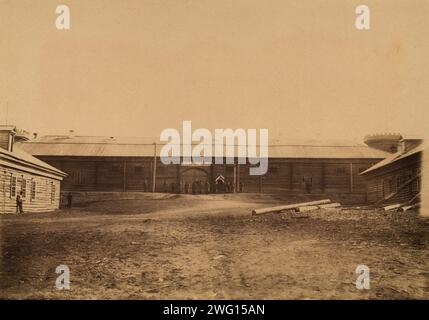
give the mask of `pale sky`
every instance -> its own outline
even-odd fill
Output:
[[[80,135],[137,136],[158,137],[164,128],[181,128],[182,120],[192,120],[194,128],[269,128],[271,138],[360,138],[369,133],[394,132],[426,136],[428,119],[429,71],[429,0],[354,1],[336,0],[134,0],[74,0],[70,1],[32,0],[0,0],[0,122],[5,124],[8,105],[8,123],[39,134],[66,134],[70,128]],[[55,28],[55,7],[63,3],[71,8],[71,30],[60,31]],[[371,30],[359,31],[355,28],[355,7],[362,2],[370,7]]]

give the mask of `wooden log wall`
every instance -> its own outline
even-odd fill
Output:
[[[400,186],[411,178],[418,176],[421,171],[421,155],[417,154],[406,158],[380,169],[375,172],[366,174],[366,178],[367,192],[368,202],[373,203],[380,201],[392,193],[397,191]],[[393,198],[389,199],[386,203],[401,203],[407,201],[420,192],[421,188],[421,178],[419,177],[396,194]]]
[[[270,159],[267,175],[261,176],[249,176],[250,164],[230,165],[214,164],[210,167],[201,167],[209,172],[209,180],[214,180],[220,173],[229,180],[243,185],[243,192],[259,192],[266,193],[327,194],[337,193],[366,195],[366,181],[358,174],[380,160],[376,159]],[[154,162],[152,157],[136,157],[132,158],[108,157],[104,158],[90,157],[38,157],[42,160],[65,172],[69,175],[64,181],[62,190],[87,191],[143,191],[145,179],[150,187],[148,191],[152,191],[153,171]],[[164,180],[168,185],[180,183],[182,168],[177,165],[164,165],[158,158],[156,164],[156,192],[164,192]],[[306,184],[310,183],[310,189]]]
[[[3,214],[16,212],[16,196],[20,191],[24,191],[23,198],[23,208],[24,212],[43,212],[52,211],[58,209],[60,204],[60,181],[55,179],[40,176],[4,167],[0,167],[0,213]],[[11,184],[14,179],[15,182],[15,189],[13,193]]]

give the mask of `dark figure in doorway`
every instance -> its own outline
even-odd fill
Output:
[[[312,177],[303,177],[303,181],[305,188],[305,189],[307,193],[311,193],[312,185]]]
[[[226,190],[226,184],[222,181],[218,181],[216,184],[216,192],[219,193],[224,193]]]
[[[196,183],[197,185],[196,181],[193,181],[192,184],[192,194],[196,194],[196,188],[197,190]]]
[[[185,182],[184,187],[184,192],[185,194],[189,193],[189,186],[188,182]]]
[[[168,193],[168,185],[166,181],[164,179],[163,186],[163,191],[164,193]]]
[[[16,200],[16,213],[18,214],[22,214],[24,213],[23,208],[23,202],[22,195],[23,197],[23,192],[21,192],[17,195]]]
[[[243,191],[243,184],[240,180],[239,185],[239,193],[242,193]]]
[[[149,190],[148,181],[146,178],[144,181],[143,189],[144,187],[144,192],[148,192]]]
[[[173,181],[170,186],[171,193],[175,193],[176,187],[175,183]]]
[[[229,180],[226,180],[226,184],[225,182],[226,188],[226,193],[230,193],[231,191],[231,185]]]
[[[73,197],[71,192],[69,192],[67,196],[67,206],[68,208],[72,208],[72,201]]]

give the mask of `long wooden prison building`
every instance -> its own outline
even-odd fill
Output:
[[[63,191],[104,191],[191,192],[190,187],[195,180],[210,185],[210,192],[223,192],[226,188],[215,188],[219,182],[230,185],[229,192],[248,192],[321,195],[334,194],[341,195],[356,202],[364,202],[367,197],[365,182],[360,173],[388,156],[390,152],[375,149],[363,144],[327,143],[321,144],[313,141],[305,143],[273,144],[268,147],[269,154],[268,171],[264,176],[249,176],[249,164],[238,164],[236,157],[233,164],[217,164],[197,166],[193,165],[164,165],[159,158],[161,146],[147,139],[129,138],[69,136],[45,136],[37,139],[20,143],[20,148],[66,173],[67,177],[63,180]]]

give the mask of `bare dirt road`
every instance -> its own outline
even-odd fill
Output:
[[[418,217],[415,212],[391,213],[366,209],[321,210],[312,212],[305,218],[299,218],[287,213],[250,216],[250,208],[280,204],[278,200],[249,195],[183,195],[160,198],[94,202],[78,208],[51,213],[0,217],[1,231],[0,298],[117,299],[358,299],[397,299],[401,298],[429,299],[429,220]],[[62,263],[70,268],[70,290],[56,290],[55,285],[55,268]],[[356,290],[356,267],[362,263],[370,268],[370,290]]]

